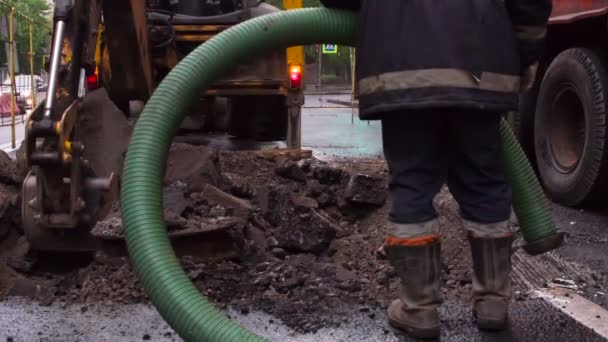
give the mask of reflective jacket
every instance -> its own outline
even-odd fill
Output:
[[[513,110],[517,108],[520,85],[520,76],[525,68],[535,63],[540,57],[546,32],[546,26],[552,7],[552,0],[332,0],[320,0],[325,6],[359,11],[357,39],[357,75],[361,118],[367,119],[380,118],[382,113],[410,109],[440,107],[461,107],[497,111]]]

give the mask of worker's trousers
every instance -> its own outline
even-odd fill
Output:
[[[409,238],[438,232],[439,225],[433,203],[434,197],[446,183],[450,191],[459,204],[465,228],[479,235],[491,235],[505,233],[509,228],[508,222],[511,212],[511,190],[505,179],[502,162],[501,140],[499,131],[500,113],[466,109],[444,108],[388,113],[382,118],[383,147],[389,170],[389,189],[392,199],[389,235],[401,238]]]

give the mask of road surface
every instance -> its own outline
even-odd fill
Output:
[[[470,308],[462,303],[448,300],[442,307],[442,341],[605,341],[608,334],[608,275],[608,209],[590,212],[553,205],[557,225],[567,233],[565,247],[547,257],[556,263],[557,267],[572,270],[570,279],[558,279],[555,284],[537,284],[530,288],[524,299],[514,301],[511,310],[511,329],[499,334],[481,334],[475,327],[470,314]],[[68,305],[54,304],[46,308],[25,299],[11,299],[0,303],[0,341],[180,341],[150,305]],[[316,156],[327,159],[339,157],[382,157],[380,126],[379,122],[362,122],[356,119],[351,123],[353,110],[347,107],[337,108],[336,102],[349,102],[349,95],[313,96],[306,97],[306,106],[303,110],[303,145],[314,150]],[[286,327],[278,320],[263,313],[253,311],[245,315],[230,310],[230,316],[247,328],[276,341],[411,341],[386,326],[385,308],[353,308],[345,309],[351,312],[340,327],[323,329],[314,334],[299,334]],[[238,149],[251,147],[220,136],[207,137],[207,143],[217,147]],[[0,145],[10,143],[10,129],[2,128],[0,132]],[[272,143],[263,147],[283,146],[283,143]]]
[[[152,307],[143,304],[115,306],[101,305],[76,305],[64,306],[57,304],[47,307],[42,307],[20,299],[11,299],[0,304],[0,341],[87,341],[104,342],[127,341],[181,341],[172,330],[160,317]],[[605,340],[540,299],[532,299],[524,302],[514,302],[511,311],[511,326],[507,331],[500,333],[480,333],[473,323],[468,306],[454,302],[446,302],[441,308],[442,341],[530,341],[539,342],[580,341],[591,342]],[[232,311],[228,312],[229,316],[248,329],[277,342],[351,342],[358,341],[381,342],[414,341],[387,326],[384,309],[368,308],[352,308],[351,313],[340,327],[322,329],[313,334],[299,334],[283,325],[275,318],[260,312],[251,312],[245,315]]]

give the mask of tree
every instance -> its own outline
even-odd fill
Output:
[[[12,6],[17,10],[22,13],[26,16],[45,23],[50,23],[51,8],[48,2],[44,0],[4,0]]]
[[[318,58],[322,58],[323,66],[323,75],[333,75],[340,79],[344,82],[350,80],[350,52],[348,47],[340,46],[338,54],[323,55],[318,53],[316,46],[305,46],[305,62],[308,64],[318,62]],[[303,0],[303,7],[320,7],[321,5],[319,0]],[[283,8],[283,0],[267,0],[266,2],[279,8]]]
[[[44,0],[5,0],[8,5],[0,5],[0,17],[8,18],[10,8],[9,5],[15,9],[14,19],[16,24],[15,31],[15,47],[17,52],[18,62],[18,68],[20,73],[29,74],[29,57],[30,37],[29,33],[30,19],[33,20],[32,38],[34,50],[35,61],[34,70],[36,72],[42,68],[42,58],[49,43],[51,33],[49,29],[52,24],[50,16],[51,9],[48,3]],[[0,62],[2,66],[7,65],[7,53],[3,50],[7,47],[2,43],[0,58]],[[9,23],[5,18],[4,24]],[[5,39],[9,37],[1,37]],[[8,27],[5,31],[8,32]]]

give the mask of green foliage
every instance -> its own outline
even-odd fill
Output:
[[[50,19],[51,9],[48,3],[44,0],[3,0],[11,5],[17,10],[25,15],[25,16],[33,18],[36,20],[50,24]]]
[[[19,68],[20,73],[29,74],[30,67],[29,62],[30,34],[29,35],[30,18],[33,19],[33,23],[32,38],[34,50],[34,69],[36,74],[42,67],[42,59],[50,39],[50,32],[48,28],[52,25],[51,16],[51,9],[48,3],[44,0],[4,0],[0,5],[0,17],[8,18],[10,8],[9,5],[14,7],[16,11],[14,16],[16,24],[15,39],[15,44],[18,56]],[[7,66],[7,54],[5,51],[6,45],[2,44],[0,48],[0,62],[1,66]],[[3,35],[2,40],[8,40]]]
[[[318,63],[318,57],[322,58],[323,70],[323,81],[330,83],[335,83],[339,80],[345,81],[349,80],[350,72],[350,51],[349,47],[343,46],[339,46],[338,54],[320,55],[317,52],[317,46],[305,46],[305,61],[307,64]],[[303,7],[320,7],[321,5],[319,0],[303,0]],[[266,0],[266,2],[282,9],[283,0]]]
[[[335,85],[340,84],[345,82],[338,76],[334,74],[323,74],[321,77],[321,81],[323,85]]]
[[[338,46],[338,54],[329,54],[321,55],[322,60],[323,70],[322,68],[323,75],[334,75],[338,78],[343,81],[350,81],[351,67],[351,62],[350,47],[346,46]]]

